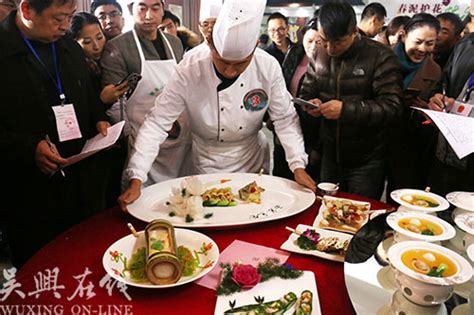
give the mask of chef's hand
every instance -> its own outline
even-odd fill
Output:
[[[308,106],[304,106],[303,109],[310,115],[314,117],[320,117],[321,115],[320,108]],[[308,102],[312,103],[319,106],[322,104],[322,101],[316,98],[314,99],[308,100]]]
[[[119,196],[118,201],[118,202],[120,206],[123,211],[128,212],[127,208],[127,204],[128,205],[132,203],[139,198],[139,197],[141,193],[141,184],[142,184],[141,180],[137,179],[132,179],[129,184],[128,188]]]
[[[295,180],[299,184],[308,188],[314,192],[316,191],[316,185],[315,181],[311,178],[303,168],[298,168],[294,170],[294,174]]]
[[[431,97],[428,104],[428,108],[431,110],[438,111],[443,111],[443,110],[447,111],[453,107],[455,100],[452,98],[448,97],[444,97],[444,106],[443,103],[443,94],[438,93]]]
[[[321,113],[326,119],[335,120],[339,119],[341,115],[342,109],[342,102],[338,100],[331,100],[327,102],[320,105],[320,111]]]
[[[110,84],[104,87],[101,92],[100,94],[100,98],[103,103],[108,104],[112,104],[118,101],[120,98],[122,96],[127,92],[128,88],[128,82],[126,81],[117,86]]]
[[[97,131],[105,137],[106,135],[107,137],[107,128],[109,128],[111,126],[109,122],[105,121],[99,121],[98,123],[97,121],[96,127]]]
[[[58,167],[67,164],[67,160],[61,157],[58,152],[54,144],[51,144],[51,148],[46,140],[41,140],[38,144],[35,151],[35,160],[36,164],[42,173],[52,175],[60,168]]]

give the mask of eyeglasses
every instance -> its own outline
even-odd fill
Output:
[[[122,16],[122,13],[119,11],[111,11],[113,12],[105,13],[101,13],[97,18],[100,20],[105,20],[108,18],[106,17],[113,18],[117,17]]]
[[[279,33],[283,33],[288,29],[285,27],[280,27],[276,29],[268,29],[269,34],[270,33],[274,33],[278,32]]]

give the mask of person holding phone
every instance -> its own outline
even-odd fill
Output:
[[[428,102],[430,98],[441,85],[441,70],[438,64],[434,61],[432,56],[440,26],[438,19],[430,14],[422,13],[413,16],[405,25],[401,41],[394,48],[394,52],[398,57],[402,66],[404,89],[405,110],[401,119],[396,125],[392,126],[390,135],[391,143],[388,157],[387,196],[391,191],[401,188],[410,188],[425,189],[431,164],[433,160],[436,140],[436,128],[431,124],[424,123],[427,118],[420,112],[410,107],[428,108]]]

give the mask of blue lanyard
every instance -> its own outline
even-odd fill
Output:
[[[55,80],[48,70],[46,66],[32,45],[30,41],[26,38],[24,34],[20,32],[21,35],[27,45],[30,49],[33,54],[38,61],[43,67],[51,80],[55,86],[57,90],[62,104],[64,104],[66,98],[64,93],[63,90],[60,78],[57,62],[57,58],[55,45],[54,41],[51,45],[52,45],[53,57],[54,67],[56,76]]]
[[[471,75],[468,82],[468,89],[470,89],[474,87],[474,73],[472,74]]]

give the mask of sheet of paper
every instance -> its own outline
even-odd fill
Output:
[[[435,111],[412,107],[426,113],[436,125],[442,133],[455,152],[457,156],[461,159],[474,152],[474,118],[462,116],[454,114]]]
[[[82,150],[79,154],[67,158],[68,162],[65,166],[68,166],[78,162],[100,151],[113,145],[118,139],[121,133],[125,123],[125,121],[121,121],[112,126],[108,128],[107,135],[105,137],[100,134],[98,134],[94,137],[86,141],[86,142]]]
[[[280,263],[284,263],[290,255],[289,253],[271,248],[242,241],[238,240],[235,240],[220,254],[218,262],[212,271],[202,278],[196,281],[195,283],[213,290],[218,288],[221,278],[221,270],[220,263],[228,263],[232,264],[239,261],[243,264],[250,264],[256,267],[260,262],[264,262],[268,258],[275,258],[279,259]]]

